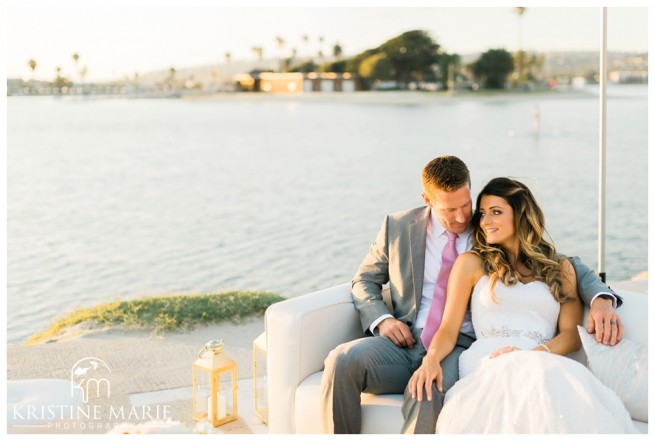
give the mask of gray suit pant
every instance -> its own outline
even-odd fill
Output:
[[[473,340],[469,337],[461,335],[453,352],[442,361],[444,393],[438,393],[433,382],[433,400],[420,402],[413,400],[407,390],[407,385],[413,373],[420,365],[426,351],[421,342],[420,337],[421,330],[412,330],[416,343],[413,348],[400,348],[384,337],[366,337],[342,344],[330,352],[325,361],[325,368],[321,383],[323,428],[326,433],[349,434],[357,434],[361,432],[361,393],[384,394],[399,394],[404,392],[405,399],[402,410],[405,422],[401,433],[434,433],[438,415],[441,410],[445,393],[458,380],[458,359],[462,351],[469,347]]]

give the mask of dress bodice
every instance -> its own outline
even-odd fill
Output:
[[[483,276],[475,285],[471,299],[471,314],[477,340],[460,358],[460,378],[484,363],[490,353],[497,349],[507,346],[515,346],[521,349],[530,349],[553,338],[556,332],[560,306],[545,283],[536,281],[525,284],[519,282],[509,287],[498,280],[494,289],[495,301],[491,298],[491,283],[488,276]]]

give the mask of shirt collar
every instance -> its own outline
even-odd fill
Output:
[[[441,223],[433,209],[430,209],[431,221],[431,227],[433,234],[434,232],[434,237],[439,237],[445,233],[446,229]],[[458,239],[466,239],[471,234],[470,227],[468,227],[465,232],[458,234]]]

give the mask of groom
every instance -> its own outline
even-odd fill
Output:
[[[442,156],[432,160],[422,170],[423,199],[427,206],[388,215],[352,282],[352,294],[366,337],[340,345],[327,356],[321,387],[323,424],[325,433],[360,433],[361,423],[360,392],[379,394],[405,392],[402,410],[404,418],[402,433],[433,433],[446,391],[458,380],[458,356],[473,343],[475,336],[468,312],[463,324],[455,349],[442,361],[443,379],[443,392],[438,392],[434,382],[432,386],[432,401],[412,399],[406,387],[413,373],[420,365],[426,350],[421,338],[428,316],[434,296],[435,308],[443,310],[444,295],[434,289],[447,274],[439,274],[442,264],[442,254],[449,243],[448,237],[454,237],[457,255],[470,250],[472,246],[469,224],[472,215],[471,184],[468,168],[458,157]],[[614,309],[622,302],[579,258],[572,258],[580,294],[585,304],[590,305],[588,332],[595,333],[598,342],[613,345],[622,337],[623,327]],[[383,298],[381,286],[389,282],[390,298]],[[430,341],[434,330],[428,335],[423,335],[423,340]]]

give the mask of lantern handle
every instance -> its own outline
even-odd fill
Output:
[[[222,338],[217,340],[211,340],[205,344],[198,354],[198,358],[202,358],[206,352],[211,352],[214,354],[221,352],[224,346],[224,342]]]

